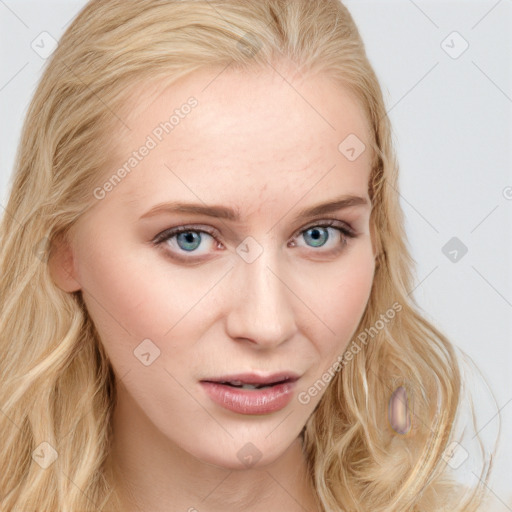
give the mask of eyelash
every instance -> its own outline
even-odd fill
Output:
[[[353,228],[347,224],[338,220],[331,219],[329,220],[318,221],[303,228],[294,234],[293,239],[312,228],[318,227],[321,228],[333,228],[339,231],[342,236],[342,241],[337,248],[329,251],[316,251],[334,255],[342,251],[351,239],[355,239],[358,236]],[[216,231],[204,227],[200,228],[193,226],[179,226],[181,227],[171,228],[166,230],[157,235],[152,241],[153,244],[159,247],[172,238],[180,234],[186,232],[205,233],[211,236],[218,243]],[[182,258],[171,251],[171,257],[188,261],[194,259],[194,257],[188,257]]]

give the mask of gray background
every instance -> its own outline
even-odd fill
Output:
[[[495,393],[502,420],[502,438],[490,486],[494,504],[488,509],[497,512],[512,511],[512,350],[511,346],[512,302],[511,255],[512,181],[512,0],[467,1],[388,0],[384,1],[346,0],[346,4],[353,16],[365,41],[368,54],[381,82],[393,128],[401,171],[400,200],[406,216],[411,251],[417,263],[414,295],[427,317],[475,362]],[[4,206],[23,119],[45,63],[43,52],[50,50],[51,37],[57,40],[85,2],[77,0],[56,1],[0,0],[0,205]],[[492,443],[498,426],[497,410],[484,394],[476,398],[480,435]]]

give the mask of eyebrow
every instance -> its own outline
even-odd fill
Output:
[[[209,216],[228,220],[234,222],[240,221],[240,214],[239,210],[224,206],[216,205],[207,205],[196,203],[170,202],[157,204],[140,217],[140,219],[151,217],[160,213],[184,213]],[[294,219],[294,221],[305,218],[328,213],[355,206],[369,206],[369,201],[363,197],[351,195],[347,195],[332,200],[328,202],[315,205],[304,209],[299,212]]]

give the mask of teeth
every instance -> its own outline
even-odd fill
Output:
[[[273,384],[265,385],[256,385],[244,383],[241,381],[231,381],[229,382],[225,382],[222,384],[226,384],[242,389],[246,389],[251,390],[258,389],[262,389],[273,386],[271,385]]]
[[[258,389],[258,387],[254,385],[248,384],[244,384],[240,387],[243,389]]]

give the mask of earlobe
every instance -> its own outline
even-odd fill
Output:
[[[77,291],[81,289],[81,285],[76,279],[76,274],[74,264],[74,259],[71,246],[66,236],[58,235],[51,245],[51,250],[48,261],[49,270],[53,280],[58,287],[64,291],[69,293]]]

